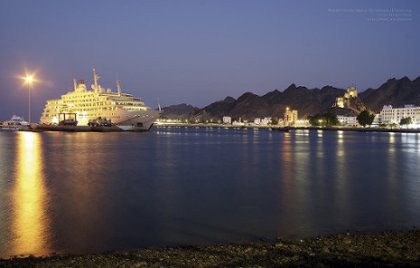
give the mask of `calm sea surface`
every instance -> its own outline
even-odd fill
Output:
[[[154,127],[151,133],[120,133],[0,132],[0,257],[24,254],[75,253],[86,253],[146,246],[188,244],[206,244],[224,242],[240,242],[264,238],[274,238],[278,235],[295,238],[349,230],[360,231],[380,231],[386,229],[407,229],[420,224],[420,134],[364,133],[351,132],[297,131],[286,133],[266,130],[203,128],[176,128]]]

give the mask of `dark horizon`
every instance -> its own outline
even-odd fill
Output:
[[[88,1],[57,2],[53,1],[0,1],[0,31],[1,37],[0,88],[2,95],[0,102],[0,120],[7,120],[14,114],[27,117],[27,87],[16,77],[26,72],[35,72],[40,81],[34,84],[31,103],[33,121],[38,121],[46,100],[58,98],[73,88],[72,78],[84,79],[89,87],[92,82],[91,69],[95,68],[101,77],[99,81],[102,87],[115,89],[117,76],[121,83],[123,90],[143,99],[148,106],[157,107],[158,97],[162,106],[184,103],[202,107],[228,96],[237,97],[248,91],[261,95],[276,89],[282,91],[292,83],[310,88],[320,88],[329,85],[339,88],[354,86],[360,91],[378,87],[389,79],[407,76],[412,80],[420,75],[420,68],[417,55],[420,42],[418,15],[420,4],[416,1],[361,1],[345,2],[325,1],[321,3],[310,1],[299,2],[298,7],[294,1],[186,1]]]

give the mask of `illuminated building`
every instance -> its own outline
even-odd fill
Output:
[[[357,116],[351,116],[337,115],[337,118],[341,125],[348,126],[358,126]]]
[[[335,105],[335,107],[344,108],[344,97],[337,97],[336,100],[334,107]]]
[[[401,120],[401,119],[410,117],[413,125],[419,125],[420,123],[420,107],[417,107],[413,105],[405,105],[404,107],[400,108],[393,108],[392,105],[385,105],[381,111],[378,117],[379,123],[384,124],[394,124],[392,123],[399,124]]]
[[[288,107],[286,107],[286,110],[284,114],[284,125],[287,126],[295,125],[298,119],[298,111],[296,110],[290,110],[290,108]]]
[[[40,122],[43,124],[55,124],[59,123],[60,115],[65,114],[76,114],[76,118],[79,126],[83,126],[88,125],[89,121],[99,117],[107,119],[121,128],[125,129],[133,126],[147,130],[151,127],[159,115],[159,111],[152,110],[150,107],[145,106],[141,99],[129,94],[121,92],[119,81],[117,81],[117,86],[118,92],[112,92],[111,89],[104,89],[98,83],[99,77],[93,68],[94,78],[94,84],[91,86],[93,90],[88,90],[83,80],[80,80],[78,84],[74,78],[74,91],[62,95],[60,99],[51,100],[47,100]]]
[[[350,98],[354,98],[358,96],[358,94],[357,90],[353,87],[349,87],[348,86],[347,91],[344,96],[344,98],[348,99]]]
[[[358,95],[357,90],[353,87],[348,87],[346,92],[343,97],[337,97],[335,102],[333,105],[333,107],[345,108],[350,106],[350,99],[352,98],[356,98]]]
[[[232,122],[232,118],[229,116],[223,116],[223,124],[231,124]]]

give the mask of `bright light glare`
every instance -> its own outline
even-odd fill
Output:
[[[31,83],[33,81],[33,77],[28,75],[25,77],[25,81],[29,83]]]

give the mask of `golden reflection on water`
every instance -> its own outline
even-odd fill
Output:
[[[388,152],[391,153],[395,153],[395,133],[391,132],[389,134],[389,142],[390,146],[388,148]]]
[[[292,142],[290,133],[286,132],[284,135],[283,145],[280,151],[282,156],[280,157],[281,163],[280,164],[283,176],[282,187],[282,192],[281,196],[283,204],[289,204],[284,207],[284,215],[282,215],[283,220],[287,221],[287,223],[293,226],[295,223],[294,210],[295,202],[290,202],[290,200],[294,200],[293,187],[294,189],[293,170],[293,153]]]
[[[337,139],[338,147],[337,147],[338,149],[336,154],[339,158],[340,157],[344,156],[345,152],[343,142],[343,131],[338,131],[337,134]]]
[[[321,130],[317,130],[317,136],[320,138],[324,137],[323,136],[323,131]]]
[[[351,188],[351,179],[358,179],[352,177],[352,173],[348,169],[348,161],[351,160],[346,153],[345,142],[342,140],[344,139],[342,131],[338,131],[337,134],[336,155],[335,160],[335,176],[334,180],[335,186],[335,192],[336,194],[334,202],[336,211],[334,212],[337,216],[337,220],[338,219],[342,222],[348,222],[352,216],[352,208],[351,210],[352,198],[350,194]],[[347,138],[347,142],[349,142],[349,134],[346,134]]]
[[[18,132],[17,143],[16,176],[14,179],[13,203],[12,224],[12,231],[13,235],[12,250],[13,254],[21,254],[26,255],[30,254],[37,255],[43,255],[48,253],[49,247],[46,237],[48,222],[45,208],[47,200],[46,191],[44,183],[43,165],[42,158],[42,142],[40,134],[29,132]]]

